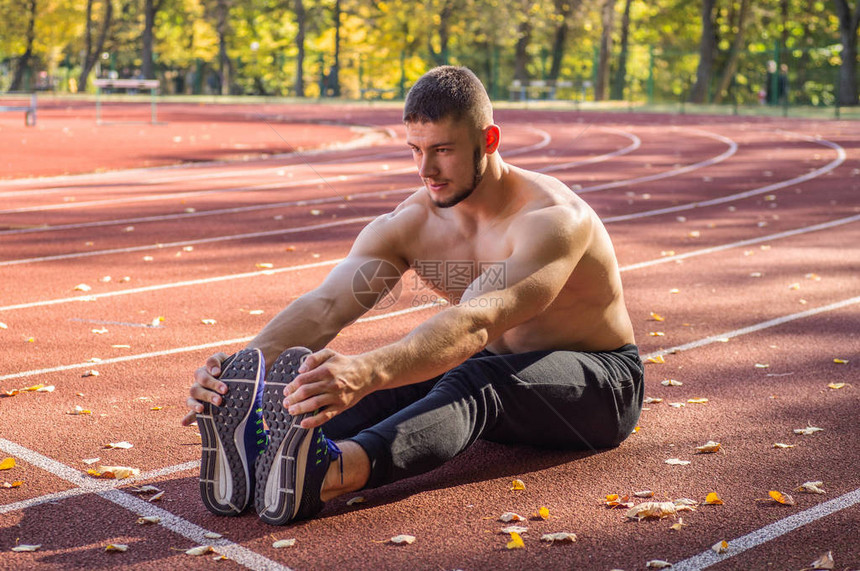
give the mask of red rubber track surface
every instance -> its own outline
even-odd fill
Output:
[[[650,559],[668,560],[678,569],[801,569],[831,550],[838,569],[860,569],[860,467],[857,462],[860,347],[860,127],[850,122],[508,110],[496,112],[504,137],[502,154],[510,163],[555,175],[582,195],[605,221],[618,254],[629,308],[643,355],[666,361],[646,366],[646,396],[664,399],[645,406],[638,430],[616,449],[562,452],[480,443],[438,470],[362,494],[366,502],[347,506],[347,497],[330,502],[317,519],[281,528],[264,525],[253,515],[225,519],[208,514],[199,498],[197,473],[201,442],[196,427],[179,428],[192,371],[215,350],[236,351],[288,302],[320,282],[370,217],[386,212],[418,185],[394,107],[160,105],[161,125],[119,123],[148,113],[143,106],[107,106],[107,124],[96,125],[93,105],[48,101],[31,129],[16,114],[0,114],[0,216],[0,391],[53,384],[54,392],[26,392],[0,399],[0,458],[13,457],[17,466],[0,472],[0,484],[23,480],[21,487],[0,488],[0,568],[217,568],[644,569]],[[334,341],[335,349],[357,353],[397,339],[437,309],[424,307],[433,298],[408,274],[396,305],[371,312]],[[725,502],[678,514],[686,526],[672,530],[679,517],[633,522],[603,504],[606,494],[630,494],[647,488],[661,501],[688,498],[701,502],[713,491]],[[100,457],[100,464],[139,467],[141,478],[122,481],[92,479],[83,460]],[[525,516],[524,549],[508,550],[499,516],[509,510]],[[560,530],[577,534],[575,544],[548,545],[539,536]],[[205,542],[229,560],[184,555],[184,550]],[[795,506],[763,501],[772,489],[793,495]],[[823,481],[824,496],[793,491],[805,481]],[[157,503],[132,489],[145,483],[165,491]],[[412,545],[396,546],[387,540],[402,533],[417,537]],[[723,445],[717,454],[695,454],[710,439]],[[160,515],[160,525],[137,525],[139,515]],[[11,552],[17,543],[43,545],[34,553]],[[273,539],[296,538],[292,548],[273,549]],[[110,542],[130,545],[125,553],[104,552]],[[824,429],[807,437],[793,432],[810,425]],[[720,539],[730,542],[727,554],[710,551]],[[119,440],[133,443],[129,450],[103,448]],[[524,491],[510,491],[514,477],[526,483]],[[667,465],[669,458],[688,460],[689,465]],[[544,505],[550,519],[533,516]],[[78,405],[92,414],[70,415]]]

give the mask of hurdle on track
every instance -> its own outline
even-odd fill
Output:
[[[103,124],[101,113],[101,99],[104,90],[122,89],[125,90],[150,90],[151,124],[157,124],[157,103],[156,96],[160,84],[159,80],[133,79],[97,79],[92,82],[97,87],[96,102],[96,120],[98,124]]]
[[[30,94],[22,93],[18,94],[10,92],[2,94],[4,99],[8,97],[15,98],[16,96],[23,99],[29,94],[29,104],[15,104],[2,104],[3,99],[0,99],[0,112],[7,112],[23,111],[25,115],[25,126],[35,126],[37,117],[37,98],[35,92]]]

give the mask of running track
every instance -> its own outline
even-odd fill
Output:
[[[801,569],[831,550],[838,570],[860,568],[860,472],[857,459],[860,331],[860,131],[851,123],[502,110],[503,154],[511,163],[557,176],[584,197],[605,221],[619,256],[629,308],[643,355],[666,362],[647,365],[646,396],[665,399],[645,406],[638,431],[617,449],[571,453],[550,452],[481,443],[436,472],[363,494],[365,503],[331,502],[318,519],[283,528],[267,527],[251,515],[231,520],[210,515],[199,501],[196,473],[200,450],[197,429],[178,427],[192,370],[214,350],[236,350],[285,304],[322,280],[369,218],[389,210],[417,184],[395,109],[359,107],[345,109],[340,120],[377,135],[356,141],[354,129],[327,125],[317,144],[339,137],[348,147],[255,160],[0,181],[0,340],[0,391],[42,384],[56,389],[0,398],[0,458],[15,457],[17,467],[0,473],[0,483],[23,480],[21,487],[0,490],[0,568],[218,568],[641,569],[652,559],[668,560],[677,569]],[[400,337],[438,308],[410,276],[396,305],[372,312],[334,341],[335,348],[351,353]],[[660,501],[687,497],[701,503],[713,491],[725,501],[680,514],[685,525],[680,531],[670,529],[676,518],[635,522],[602,505],[607,493],[630,494],[649,488]],[[295,147],[284,115],[320,122],[332,115],[332,107],[263,109],[253,120],[269,127],[272,149]],[[142,471],[135,480],[99,480],[86,475],[85,459],[96,457],[102,464],[132,466]],[[499,516],[509,510],[527,517],[524,549],[508,551]],[[539,535],[560,530],[578,534],[574,545],[547,545]],[[229,562],[184,555],[184,549],[208,543]],[[765,502],[769,489],[792,494],[796,506]],[[166,492],[157,503],[132,489],[148,483]],[[809,480],[824,482],[825,495],[793,492]],[[219,114],[241,125],[249,111],[221,108]],[[397,534],[415,535],[415,544],[399,547],[386,541]],[[719,454],[694,454],[709,439],[722,444]],[[16,543],[43,545],[34,553],[11,553]],[[805,437],[792,432],[809,424],[824,430]],[[293,548],[273,549],[272,541],[295,537]],[[108,543],[129,544],[126,553],[105,553]],[[159,525],[137,525],[142,515],[160,516]],[[118,440],[133,443],[131,450],[102,448]],[[719,556],[710,546],[725,539],[730,549]],[[14,134],[13,118],[0,117],[0,127]],[[550,510],[546,521],[531,516],[543,505]],[[524,480],[525,491],[509,490],[513,478]],[[76,405],[92,411],[90,415],[67,415]],[[666,465],[670,457],[690,461],[689,465]]]

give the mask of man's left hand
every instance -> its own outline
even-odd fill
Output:
[[[321,425],[340,413],[354,405],[367,394],[372,393],[372,380],[369,370],[358,357],[339,354],[329,349],[324,349],[308,356],[298,370],[299,374],[286,386],[284,404],[291,416],[317,412],[312,416],[304,419],[301,424],[302,428],[310,429]]]

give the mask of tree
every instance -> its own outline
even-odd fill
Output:
[[[113,14],[113,5],[112,0],[101,0],[104,8],[104,14],[101,21],[100,26],[95,44],[93,44],[93,28],[98,24],[93,19],[93,6],[96,0],[87,0],[85,26],[85,38],[84,59],[78,83],[78,89],[83,92],[86,88],[89,75],[97,62],[103,50],[106,38],[112,22]]]
[[[624,88],[626,83],[629,42],[630,11],[632,0],[625,0],[621,26],[621,33],[620,50],[617,69],[610,96],[614,100],[624,100]]]
[[[156,14],[160,11],[162,0],[145,0],[144,5],[144,27],[142,37],[142,66],[141,70],[143,75],[146,79],[155,79],[153,65],[153,31]]]
[[[560,75],[562,62],[564,55],[567,38],[569,30],[569,19],[575,8],[579,4],[579,0],[554,0],[556,26],[553,32],[552,48],[551,53],[551,64],[548,78],[552,81],[557,81]]]
[[[856,80],[856,65],[858,53],[857,43],[858,37],[858,24],[860,24],[860,0],[856,0],[853,12],[851,11],[847,0],[834,0],[838,17],[842,49],[837,99],[840,105],[856,105],[858,101],[858,92]]]
[[[616,0],[604,0],[602,5],[601,14],[601,18],[602,24],[600,42],[598,65],[594,90],[594,97],[595,101],[601,101],[605,99],[606,92],[609,78],[609,63],[611,58],[612,46],[612,37],[614,25],[615,11],[615,6]]]
[[[37,8],[37,0],[28,0],[28,4],[27,9],[28,15],[25,44],[25,50],[18,62],[13,80],[9,91],[19,91],[21,88],[25,72],[28,68],[33,52],[33,46],[35,38],[35,27]]]
[[[702,27],[699,50],[699,61],[696,76],[696,80],[689,100],[694,103],[703,103],[707,101],[708,90],[712,76],[717,42],[714,18],[714,8],[717,0],[703,0],[701,13]]]
[[[293,7],[296,19],[297,31],[295,41],[297,50],[295,70],[294,86],[295,96],[300,97],[305,97],[304,82],[304,75],[303,71],[305,55],[306,17],[305,5],[303,0],[294,0]]]
[[[515,47],[514,78],[523,83],[527,82],[529,78],[528,64],[529,62],[528,47],[531,40],[532,28],[532,24],[529,15],[530,2],[527,0],[521,0],[521,6],[522,10],[517,27],[517,39]]]
[[[718,104],[722,103],[724,95],[728,91],[737,68],[738,60],[742,49],[744,45],[745,33],[750,0],[741,0],[741,5],[738,14],[735,26],[736,30],[728,60],[723,70],[714,99],[714,103]]]

